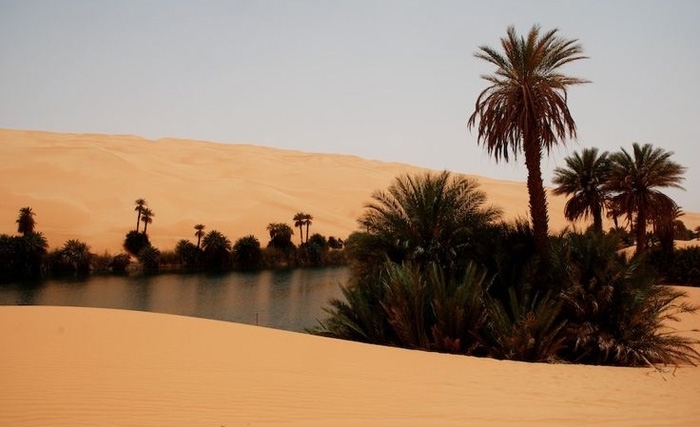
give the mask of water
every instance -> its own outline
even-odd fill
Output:
[[[91,277],[81,280],[49,280],[36,285],[12,285],[0,286],[0,305],[47,305],[115,308],[173,314],[252,324],[294,331],[302,331],[317,324],[317,319],[325,317],[323,310],[330,298],[343,298],[339,286],[347,283],[349,275],[348,268],[324,268],[320,269],[298,269],[287,271],[265,271],[257,273],[230,273],[222,275],[188,274],[171,274],[137,277],[106,276],[102,277]]]

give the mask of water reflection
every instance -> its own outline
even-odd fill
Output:
[[[53,280],[37,284],[10,285],[0,287],[0,305],[61,305],[129,309],[182,315],[245,323],[297,331],[316,325],[316,319],[324,316],[322,309],[330,298],[343,298],[338,285],[347,283],[349,272],[347,268],[327,268],[323,269],[300,269],[288,271],[266,271],[258,273],[232,273],[221,275],[194,274],[190,275],[165,275],[134,277],[92,277],[80,280]]]

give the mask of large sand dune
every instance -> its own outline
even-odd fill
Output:
[[[0,354],[0,425],[5,426],[301,426],[593,426],[700,426],[700,368],[684,366],[661,373],[649,368],[626,368],[518,363],[373,346],[245,325],[150,313],[88,308],[0,306],[0,334],[3,344]],[[700,326],[700,315],[686,316],[680,327],[685,330]],[[694,302],[700,302],[700,289],[689,289]]]
[[[378,347],[250,326],[158,314],[99,309],[62,307],[0,307],[0,426],[108,426],[112,425],[225,426],[392,426],[536,425],[687,426],[700,425],[700,368],[685,366],[662,373],[649,368],[620,368],[516,363]],[[156,214],[150,229],[153,242],[161,248],[173,247],[177,239],[191,237],[194,224],[201,222],[233,239],[253,232],[265,243],[265,226],[270,222],[289,222],[297,210],[314,214],[313,231],[344,237],[355,229],[355,220],[374,189],[385,188],[397,174],[420,171],[412,166],[371,161],[349,156],[312,154],[248,146],[174,140],[151,141],[129,136],[80,135],[0,130],[0,233],[14,233],[18,208],[31,205],[37,214],[38,229],[45,232],[54,248],[70,238],[84,239],[96,250],[119,251],[124,234],[135,226],[134,199],[145,197]],[[523,184],[479,178],[492,203],[504,209],[508,218],[527,215],[527,198]],[[550,198],[552,228],[563,228],[563,198]],[[700,315],[685,315],[679,327],[685,333],[700,326]],[[689,213],[684,219],[689,227],[700,225],[700,215]],[[700,289],[689,289],[693,302],[700,303]]]
[[[224,233],[233,241],[247,234],[255,234],[264,245],[268,239],[266,227],[270,222],[286,222],[292,225],[292,216],[301,210],[315,215],[311,231],[344,238],[356,229],[356,221],[373,190],[386,188],[397,175],[425,170],[409,165],[373,161],[346,155],[315,154],[236,144],[225,144],[169,139],[152,141],[133,136],[69,134],[30,131],[0,130],[0,233],[15,234],[17,213],[21,207],[30,206],[36,212],[37,229],[45,233],[51,247],[59,247],[68,239],[76,238],[86,241],[95,252],[119,252],[125,234],[136,226],[134,200],[144,197],[156,215],[148,231],[152,241],[160,249],[172,249],[180,238],[193,238],[195,224],[200,223]],[[527,217],[527,196],[524,183],[477,178],[489,197],[489,202],[504,209],[507,218]],[[549,196],[551,227],[556,230],[568,225],[563,217],[564,198]],[[684,219],[689,226],[700,226],[700,215],[689,213]]]

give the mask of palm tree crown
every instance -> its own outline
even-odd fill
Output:
[[[196,224],[194,227],[196,231],[194,235],[197,237],[197,246],[199,249],[201,241],[202,238],[205,234],[203,230],[205,229],[205,225],[201,224]]]
[[[31,207],[24,207],[20,209],[18,219],[15,221],[18,225],[18,232],[26,236],[27,235],[33,232],[36,224],[36,222],[34,219],[35,214]]]
[[[387,256],[394,261],[415,260],[423,264],[431,261],[446,269],[452,268],[454,263],[463,256],[476,231],[491,223],[500,216],[500,210],[485,206],[486,195],[477,189],[478,183],[461,176],[453,176],[447,171],[437,174],[398,177],[386,191],[377,191],[372,195],[373,201],[365,206],[366,210],[358,222],[365,231],[365,238],[358,240],[356,235],[353,251],[365,259],[373,253],[377,255],[370,263],[381,264]]]
[[[610,156],[611,162],[610,176],[605,187],[614,194],[611,199],[611,205],[616,212],[624,213],[635,226],[637,245],[636,252],[640,252],[646,247],[646,231],[648,221],[657,218],[670,218],[676,206],[675,202],[658,189],[663,188],[673,188],[684,189],[680,184],[684,179],[683,174],[686,168],[670,160],[673,153],[659,148],[655,148],[650,144],[640,145],[634,142],[631,154],[624,149]]]
[[[568,63],[585,58],[582,54],[582,47],[574,40],[569,40],[558,37],[556,28],[541,35],[539,26],[533,26],[526,37],[518,36],[513,26],[507,29],[507,36],[501,39],[503,54],[488,46],[481,46],[475,56],[497,67],[495,74],[481,76],[491,84],[477,98],[474,112],[468,120],[468,129],[473,128],[479,119],[477,142],[484,145],[488,153],[497,160],[509,161],[511,155],[515,160],[519,152],[523,151],[528,174],[527,183],[531,217],[536,246],[541,255],[546,255],[548,227],[547,203],[541,176],[541,158],[543,149],[548,153],[552,147],[568,137],[576,138],[576,126],[567,105],[567,87],[587,83],[587,80],[567,76],[561,73],[560,68]]]
[[[555,168],[553,183],[557,185],[553,192],[557,195],[571,195],[565,206],[565,215],[568,220],[574,221],[582,217],[593,216],[593,228],[598,232],[602,232],[602,212],[608,198],[608,192],[604,186],[608,177],[610,166],[607,151],[600,154],[597,148],[585,148],[581,154],[577,152],[565,159],[567,168]]]

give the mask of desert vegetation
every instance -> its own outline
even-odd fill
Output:
[[[661,190],[680,187],[685,168],[669,159],[674,154],[648,144],[633,144],[631,153],[623,148],[612,154],[589,148],[566,159],[567,167],[555,170],[555,193],[569,196],[564,215],[570,220],[592,217],[593,224],[585,233],[569,229],[555,236],[549,235],[547,202],[540,167],[542,155],[576,135],[576,125],[567,105],[567,88],[588,82],[562,73],[563,66],[585,58],[579,41],[561,38],[556,30],[543,32],[536,25],[523,37],[510,27],[501,42],[502,52],[483,45],[474,56],[496,67],[494,74],[482,76],[490,84],[478,97],[467,128],[477,130],[477,141],[498,161],[524,156],[528,174],[530,222],[503,223],[497,210],[486,205],[485,197],[473,183],[448,174],[398,177],[387,191],[376,191],[358,223],[360,230],[348,238],[347,251],[353,273],[350,285],[343,289],[344,299],[330,300],[327,315],[312,332],[319,335],[408,348],[527,361],[555,361],[633,366],[700,362],[700,355],[695,347],[700,341],[672,333],[670,325],[680,314],[698,310],[683,301],[684,292],[665,285],[679,269],[674,260],[683,260],[683,271],[693,271],[692,260],[698,254],[688,251],[674,258],[673,240],[679,227],[679,207]],[[636,244],[635,254],[629,258],[620,252],[627,242]],[[603,229],[603,213],[612,218],[616,226],[606,233]],[[652,262],[654,250],[662,261]],[[649,243],[654,240],[660,244],[655,249]]]
[[[49,251],[49,243],[42,233],[36,231],[36,214],[31,207],[20,208],[16,222],[19,236],[0,235],[0,281],[31,280],[67,275],[84,276],[91,274],[126,274],[136,271],[154,273],[159,271],[176,272],[203,272],[250,271],[266,269],[330,266],[346,264],[343,239],[333,236],[327,237],[317,233],[308,235],[313,216],[304,212],[293,217],[302,238],[298,247],[292,241],[294,230],[286,223],[270,223],[267,228],[271,239],[263,248],[256,236],[247,235],[232,242],[223,232],[216,230],[205,231],[207,227],[202,223],[194,225],[196,244],[184,238],[177,242],[175,248],[162,251],[151,244],[148,226],[154,222],[155,214],[144,198],[135,200],[134,210],[137,214],[136,228],[126,233],[122,246],[125,251],[116,255],[93,253],[88,243],[74,239],[67,240],[61,247]]]

